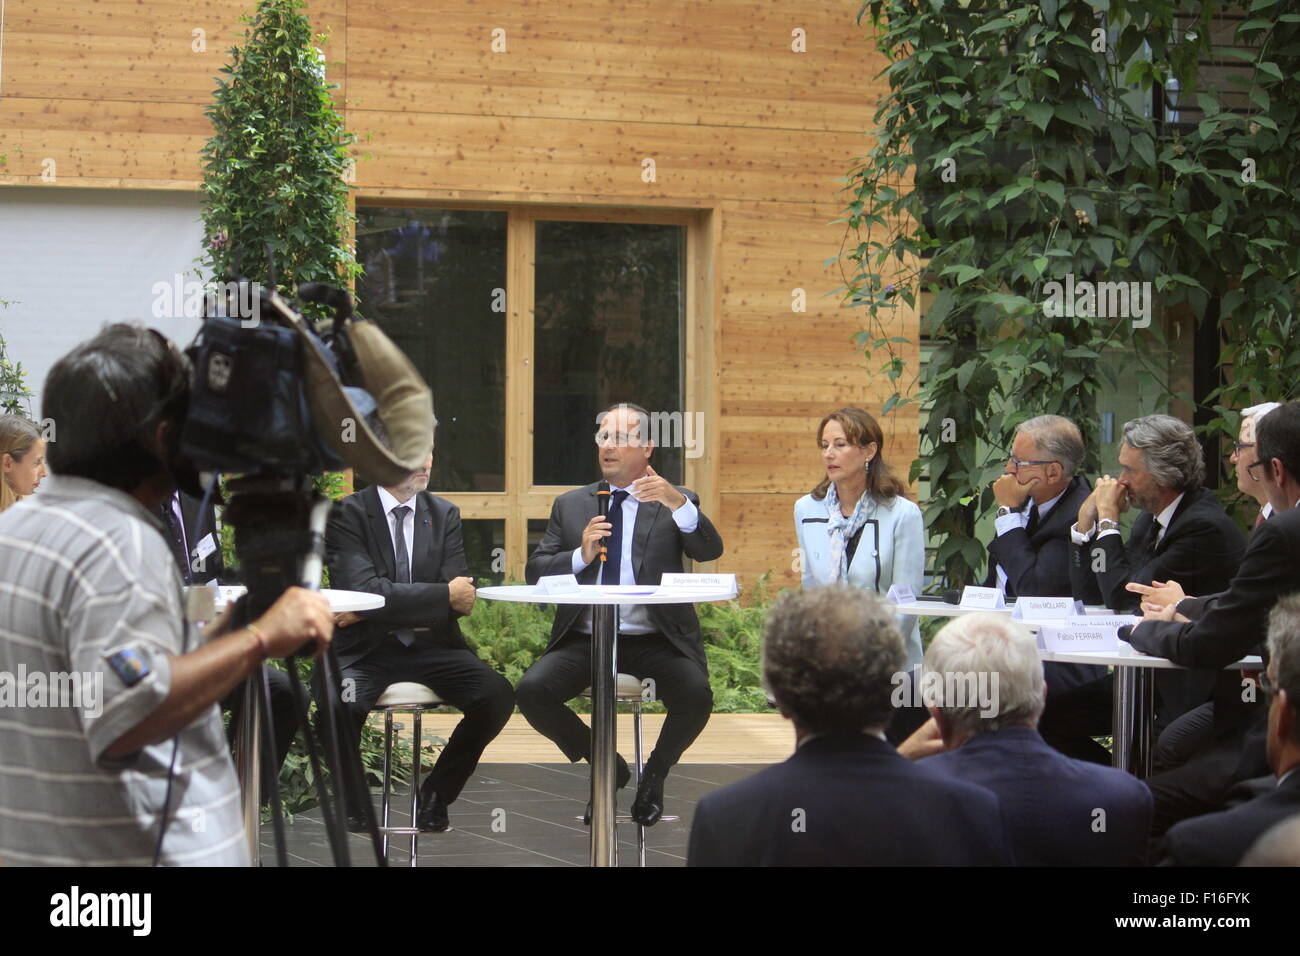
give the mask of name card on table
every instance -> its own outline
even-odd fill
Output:
[[[1002,591],[998,588],[967,586],[963,589],[959,606],[963,608],[992,610],[1005,608],[1005,601]]]
[[[1116,627],[1103,625],[1099,626],[1079,621],[1064,625],[1042,625],[1038,632],[1038,639],[1041,649],[1052,652],[1099,651],[1114,651],[1119,649],[1119,644]]]
[[[736,591],[736,574],[676,573],[664,573],[661,578],[660,587]]]
[[[1069,597],[1026,597],[1017,598],[1012,619],[1032,622],[1043,621],[1064,621],[1075,615],[1078,610],[1077,602]]]
[[[544,576],[538,579],[537,587],[542,593],[551,594],[573,593],[582,590],[574,574]]]
[[[1117,631],[1119,627],[1136,625],[1142,618],[1136,615],[1116,614],[1097,615],[1081,614],[1075,614],[1068,619],[1067,623],[1072,626],[1110,627]]]
[[[896,604],[906,604],[915,602],[916,598],[914,593],[910,587],[905,585],[892,585],[889,589],[886,596],[886,600]]]

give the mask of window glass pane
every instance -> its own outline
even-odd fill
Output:
[[[501,519],[476,519],[462,518],[462,534],[466,559],[470,575],[477,583],[483,578],[489,579],[492,585],[499,585],[504,581],[505,558],[505,522]]]
[[[507,215],[503,212],[359,206],[356,243],[365,274],[358,282],[360,314],[375,321],[404,350],[432,388],[439,422],[430,491],[504,491],[504,377],[506,337],[505,291]]]
[[[594,439],[597,411],[612,403],[626,401],[641,405],[652,414],[651,431],[658,444],[651,461],[656,471],[674,483],[682,483],[684,447],[696,435],[686,413],[682,386],[685,228],[647,224],[538,221],[536,228],[534,407],[534,483],[581,486],[599,478]]]

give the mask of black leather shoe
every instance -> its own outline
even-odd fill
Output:
[[[642,826],[649,827],[655,825],[662,816],[664,805],[663,791],[665,775],[647,766],[640,781],[631,808],[631,818]]]
[[[417,827],[422,832],[444,832],[450,829],[447,804],[442,797],[428,786],[429,780],[421,787],[420,798],[420,805],[417,820]]]
[[[630,768],[625,759],[621,755],[616,754],[617,767],[616,772],[616,789],[620,790],[626,787],[631,778],[631,773]],[[592,814],[592,805],[590,799],[586,807],[583,818],[584,825],[590,825]]]

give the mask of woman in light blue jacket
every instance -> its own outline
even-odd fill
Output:
[[[924,553],[924,523],[919,507],[906,497],[906,488],[883,460],[883,432],[873,416],[860,409],[849,407],[832,412],[818,425],[817,438],[825,473],[815,490],[796,501],[794,514],[804,588],[843,582],[885,595],[893,584],[907,587],[919,596],[923,583]],[[923,660],[917,617],[899,615],[898,624],[903,637],[909,672]]]

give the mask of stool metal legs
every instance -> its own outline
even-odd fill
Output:
[[[637,699],[634,703],[634,732],[635,764],[637,772],[637,786],[640,787],[643,771],[642,716],[641,699]],[[644,868],[646,864],[645,828],[637,821],[636,825],[639,866]]]
[[[413,720],[413,759],[411,783],[409,865],[415,868],[418,864],[417,842],[418,838],[418,809],[419,779],[421,764],[421,727],[422,707],[416,706],[412,708]],[[391,774],[393,730],[393,710],[385,710],[385,739],[383,765],[383,782],[381,815],[382,851],[386,861],[388,856],[388,842],[390,830],[403,828],[390,828],[389,823],[391,796]]]

